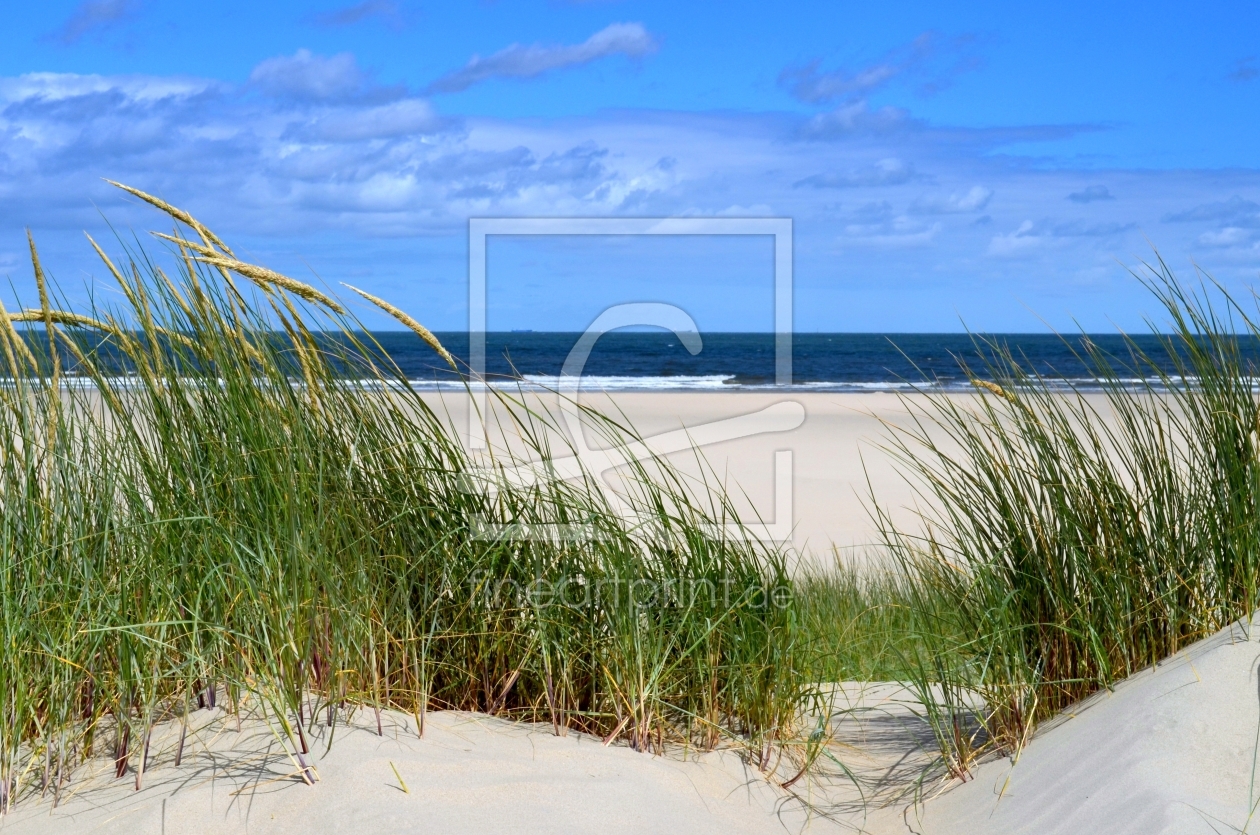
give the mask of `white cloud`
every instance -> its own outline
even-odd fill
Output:
[[[366,107],[343,107],[328,109],[305,123],[294,124],[286,132],[286,136],[313,141],[341,142],[389,138],[434,132],[446,123],[426,100],[410,98],[382,105]]]
[[[136,75],[108,76],[85,74],[39,72],[13,77],[0,77],[0,101],[15,103],[38,99],[47,103],[97,94],[117,92],[136,102],[147,102],[174,97],[186,97],[227,88],[221,82],[180,76],[148,76]]]
[[[845,227],[845,243],[879,247],[918,247],[930,245],[942,230],[943,226],[939,221],[927,226],[898,222],[886,225],[864,225],[856,224]]]
[[[1137,229],[1146,230],[1170,262],[1196,255],[1231,281],[1254,280],[1260,257],[1248,230],[1260,233],[1260,171],[1231,170],[1229,200],[1220,199],[1221,172],[1107,171],[1106,181],[1123,200],[1080,203],[1064,200],[1100,175],[1084,169],[1021,166],[991,151],[994,133],[930,127],[832,136],[826,142],[801,139],[808,115],[631,111],[559,120],[462,118],[443,114],[426,100],[401,93],[390,100],[360,76],[357,91],[334,98],[260,97],[258,86],[166,77],[42,75],[0,79],[0,252],[20,252],[22,226],[31,225],[46,244],[47,261],[72,276],[81,243],[77,229],[100,227],[97,205],[120,227],[152,228],[153,216],[100,183],[101,176],[128,182],[185,206],[223,234],[265,252],[284,250],[318,258],[354,260],[356,268],[396,259],[396,275],[410,276],[429,239],[448,247],[447,262],[459,261],[469,216],[715,215],[723,212],[793,217],[800,316],[814,327],[875,327],[864,319],[841,319],[848,287],[912,287],[914,282],[939,281],[937,298],[1017,293],[1031,307],[1042,310],[1038,287],[1061,293],[1065,276],[1096,268],[1127,282],[1114,260],[1146,249]],[[427,310],[428,299],[404,282],[397,300]],[[59,250],[58,229],[77,233]],[[456,286],[463,274],[453,266],[446,280]],[[952,313],[932,326],[954,327]]]
[[[710,215],[724,217],[766,217],[773,214],[773,208],[768,204],[742,205],[738,204],[725,207],[716,211],[708,210],[692,211],[693,215]]]
[[[279,98],[290,98],[303,101],[325,101],[346,100],[365,92],[369,85],[369,77],[358,65],[353,54],[346,52],[327,57],[315,54],[306,49],[300,49],[291,56],[279,56],[266,59],[255,66],[249,77],[250,82],[267,94]]]
[[[918,123],[904,109],[888,106],[873,111],[865,100],[846,104],[830,112],[814,115],[798,129],[803,138],[823,140],[846,139],[858,135],[887,134],[917,127]]]
[[[1198,235],[1195,240],[1198,245],[1222,250],[1260,248],[1260,205],[1257,201],[1235,194],[1225,200],[1201,203],[1190,208],[1164,214],[1161,220],[1166,223],[1191,224],[1201,227],[1206,224],[1212,227]]]
[[[987,254],[1002,257],[1013,257],[1023,255],[1033,250],[1038,250],[1054,242],[1052,236],[1038,231],[1033,221],[1029,220],[1024,220],[1017,229],[1005,235],[992,236],[987,249]]]
[[[962,193],[954,192],[947,197],[931,196],[921,197],[911,204],[910,211],[920,214],[944,214],[976,212],[985,209],[994,193],[991,189],[976,185]]]
[[[1118,236],[1135,229],[1137,224],[1114,221],[1092,221],[1079,219],[1064,221],[1044,220],[1035,222],[1026,218],[1013,232],[992,237],[986,250],[989,255],[1004,257],[1018,256],[1049,247],[1068,247],[1073,240],[1094,240],[1106,245]]]
[[[1228,226],[1217,231],[1205,232],[1198,237],[1197,241],[1204,246],[1226,248],[1240,246],[1251,246],[1260,236],[1255,229],[1250,229],[1233,226]]]
[[[932,243],[945,226],[940,222],[926,223],[897,210],[892,203],[886,200],[865,202],[846,212],[838,213],[836,220],[842,224],[843,235],[838,239],[840,243],[880,247],[919,247]]]
[[[1059,237],[1098,237],[1102,238],[1114,236],[1134,229],[1137,225],[1131,222],[1127,223],[1115,221],[1089,221],[1078,219],[1053,224],[1050,228],[1050,234]]]
[[[1260,227],[1260,203],[1235,194],[1226,200],[1203,203],[1182,211],[1165,214],[1161,220],[1168,223],[1218,221],[1235,226]]]
[[[487,57],[474,56],[465,66],[434,81],[426,90],[430,93],[450,93],[462,91],[478,83],[497,78],[533,78],[554,70],[586,64],[597,59],[620,54],[633,58],[643,57],[657,49],[656,41],[640,23],[614,23],[592,35],[582,44],[548,46],[537,44],[526,46],[514,44]]]

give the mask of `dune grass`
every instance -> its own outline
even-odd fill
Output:
[[[790,740],[810,692],[792,587],[780,551],[723,531],[738,519],[722,495],[690,490],[663,461],[643,461],[624,474],[620,508],[591,477],[520,484],[506,475],[523,458],[558,456],[548,418],[500,391],[491,400],[526,447],[474,458],[340,303],[313,287],[237,259],[225,243],[185,212],[131,190],[179,223],[164,244],[123,246],[119,259],[97,250],[121,292],[115,305],[69,314],[31,244],[41,306],[0,316],[0,617],[0,811],[31,792],[58,795],[85,757],[108,753],[119,776],[142,784],[150,729],[205,705],[265,714],[312,782],[307,736],[312,722],[336,725],[345,710],[394,708],[413,715],[420,734],[429,709],[466,709],[550,723],[557,734],[573,728],[654,751],[666,745],[739,745],[763,768]],[[606,443],[629,443],[633,434],[613,421],[587,413]],[[578,530],[577,536],[488,537],[486,530]]]
[[[881,562],[878,554],[870,554],[861,566],[849,559],[837,557],[831,564],[807,564],[794,576],[798,617],[803,640],[813,649],[809,654],[812,677],[818,682],[886,682],[904,680],[907,662],[922,647],[923,635],[943,625],[926,615],[911,578],[897,566]]]
[[[973,399],[933,391],[905,400],[917,422],[890,430],[887,449],[926,499],[920,528],[897,528],[876,503],[889,570],[789,573],[784,551],[727,531],[739,518],[722,492],[692,485],[664,461],[648,459],[623,469],[617,500],[587,471],[570,480],[519,478],[521,464],[572,456],[553,417],[498,389],[490,393],[503,437],[487,454],[472,454],[339,301],[320,290],[241,259],[188,213],[131,190],[178,223],[160,245],[96,249],[120,292],[114,305],[70,313],[30,244],[40,306],[0,315],[0,810],[33,793],[58,796],[85,758],[108,752],[119,776],[142,786],[151,729],[205,705],[268,716],[309,783],[319,779],[308,755],[311,723],[333,726],[355,709],[407,711],[422,735],[426,711],[453,707],[548,723],[557,735],[578,729],[646,751],[735,744],[769,774],[802,776],[827,743],[826,681],[903,680],[922,700],[948,773],[964,779],[978,756],[1019,750],[1044,718],[1256,610],[1260,563],[1260,418],[1247,339],[1260,339],[1260,319],[1213,286],[1190,293],[1160,264],[1146,282],[1173,322],[1163,339],[1173,369],[1130,346],[1123,358],[1082,349],[1101,391],[1087,394],[1038,377],[1000,344],[985,343]],[[626,424],[584,409],[589,428],[609,447],[638,440]],[[412,329],[444,362],[455,362],[425,327],[387,301],[350,288]]]
[[[1168,322],[1153,323],[1173,366],[1146,355],[1130,340],[1126,356],[1108,356],[1088,342],[1080,355],[1098,381],[1099,392],[1064,391],[1061,383],[1040,378],[1000,343],[978,341],[988,364],[968,370],[976,383],[976,399],[931,392],[905,402],[916,418],[911,427],[890,430],[888,449],[925,498],[921,527],[899,528],[876,506],[889,553],[898,563],[896,605],[912,609],[912,639],[900,641],[901,678],[911,681],[925,704],[949,772],[964,778],[975,758],[992,749],[1017,754],[1039,721],[1255,611],[1260,554],[1260,423],[1253,363],[1260,320],[1209,280],[1189,291],[1159,262],[1143,280],[1165,311]]]

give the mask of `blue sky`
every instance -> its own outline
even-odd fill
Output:
[[[1238,291],[1260,279],[1260,7],[1250,3],[1173,4],[831,3],[480,2],[173,3],[157,0],[30,3],[8,12],[0,50],[0,270],[29,299],[23,228],[30,226],[71,300],[83,303],[99,270],[80,233],[151,228],[158,219],[102,184],[102,176],[127,182],[190,209],[254,259],[299,277],[352,283],[388,297],[437,329],[458,329],[466,323],[466,219],[499,216],[786,216],[795,219],[796,326],[801,330],[1003,330],[1138,327],[1151,305],[1126,269],[1157,250],[1185,277],[1198,265]],[[705,330],[767,329],[770,260],[763,243],[692,239],[683,246],[563,241],[495,244],[490,253],[490,327],[581,330],[607,303],[651,300],[681,303]]]

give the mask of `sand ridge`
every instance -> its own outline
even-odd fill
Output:
[[[576,733],[557,738],[550,728],[457,711],[428,713],[423,740],[416,735],[414,718],[395,712],[383,712],[384,736],[377,736],[373,711],[360,709],[350,725],[339,725],[329,751],[319,725],[309,760],[320,780],[313,786],[304,785],[285,746],[261,718],[246,719],[237,733],[235,720],[219,711],[194,712],[188,747],[180,767],[172,765],[179,727],[174,721],[157,728],[142,790],[136,792],[133,773],[115,780],[112,760],[100,756],[77,770],[55,810],[50,796],[28,799],[0,820],[0,831],[8,833],[171,835],[178,833],[420,833],[517,833],[598,832],[777,833],[802,831],[808,820],[803,808],[728,750],[685,758],[653,756]],[[807,831],[838,831],[833,823],[817,820]]]
[[[1007,759],[990,760],[975,769],[973,781],[953,787],[909,814],[912,829],[888,820],[879,833],[919,831],[925,835],[999,835],[1064,835],[1087,832],[1182,835],[1255,832],[1260,790],[1257,756],[1260,739],[1260,618],[1234,625],[1119,683],[1112,692],[1102,691],[1044,726],[1014,763]]]

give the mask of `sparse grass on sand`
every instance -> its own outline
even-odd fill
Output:
[[[393,708],[413,715],[422,731],[426,710],[455,708],[551,723],[557,734],[576,729],[652,751],[667,744],[736,745],[765,769],[786,752],[812,690],[798,650],[794,603],[781,552],[725,531],[737,520],[720,494],[695,495],[663,462],[643,461],[624,475],[622,500],[635,514],[613,505],[592,477],[519,484],[512,456],[474,458],[342,305],[311,286],[237,259],[220,239],[185,212],[131,189],[179,223],[160,259],[125,244],[121,261],[96,250],[122,291],[118,303],[76,315],[61,310],[58,288],[31,247],[41,306],[0,317],[0,620],[0,810],[32,792],[56,797],[85,757],[109,751],[119,776],[142,784],[151,728],[206,703],[263,713],[302,763],[312,722],[334,725],[343,707]],[[549,459],[547,421],[504,393],[491,393],[536,458]],[[479,534],[514,526],[519,530],[580,530],[581,535],[521,539]],[[624,428],[591,412],[587,417],[610,445],[631,439]],[[372,296],[444,356],[444,349],[414,320]]]
[[[1160,261],[1141,279],[1162,306],[1167,320],[1151,324],[1171,359],[1150,357],[1129,340],[1125,356],[1109,356],[1087,341],[1080,355],[1102,393],[1093,397],[1038,376],[1000,343],[977,339],[986,366],[969,369],[979,397],[965,400],[935,392],[905,403],[916,419],[907,427],[890,427],[887,449],[921,493],[926,510],[919,529],[899,529],[877,508],[889,556],[898,564],[886,599],[913,615],[901,619],[913,637],[899,636],[896,677],[910,682],[924,703],[949,773],[964,779],[976,758],[993,751],[1017,753],[1044,719],[1256,611],[1260,565],[1260,419],[1255,386],[1260,320],[1208,279],[1188,291]]]

